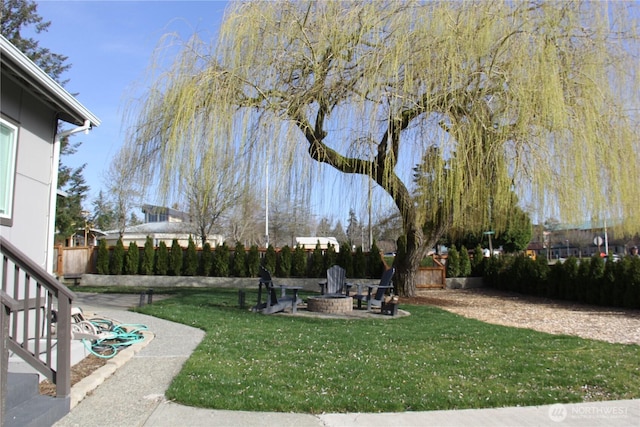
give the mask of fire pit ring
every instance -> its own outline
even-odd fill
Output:
[[[307,310],[313,312],[329,314],[342,314],[350,312],[353,310],[353,298],[343,295],[321,295],[307,298]]]

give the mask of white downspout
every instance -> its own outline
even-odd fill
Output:
[[[57,133],[54,138],[51,174],[50,198],[49,205],[48,233],[46,265],[44,269],[53,274],[54,272],[54,259],[55,223],[57,196],[58,168],[59,168],[60,148],[61,140],[66,137],[82,131],[87,133],[91,128],[91,124],[90,120],[85,120],[83,125],[75,128]]]

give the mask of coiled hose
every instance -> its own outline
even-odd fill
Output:
[[[117,324],[112,320],[101,318],[92,318],[94,319],[83,320],[73,325],[83,332],[98,336],[96,340],[82,339],[82,341],[88,351],[95,356],[106,359],[113,358],[121,348],[130,346],[145,339],[142,331],[148,330],[147,326],[140,324]]]

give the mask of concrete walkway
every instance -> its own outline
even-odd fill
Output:
[[[85,312],[127,323],[146,324],[149,328],[148,339],[132,348],[125,350],[91,376],[74,386],[72,392],[72,411],[55,426],[143,426],[174,427],[178,426],[281,427],[311,427],[420,426],[601,426],[637,427],[640,423],[640,400],[615,401],[531,407],[466,410],[369,414],[354,413],[317,415],[284,413],[268,413],[199,409],[168,402],[164,397],[165,390],[204,336],[203,330],[128,311],[126,309],[139,303],[136,295],[100,295],[79,293],[77,303]]]

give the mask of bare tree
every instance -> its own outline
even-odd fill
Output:
[[[108,202],[112,208],[113,220],[119,231],[119,235],[122,237],[132,215],[132,210],[134,206],[140,206],[140,199],[142,192],[136,180],[134,171],[138,164],[132,151],[129,146],[124,145],[113,159],[103,179],[106,189]]]
[[[239,180],[233,165],[222,163],[214,167],[210,165],[213,161],[207,165],[199,164],[194,167],[191,174],[186,175],[183,182],[184,196],[190,216],[203,245],[216,226],[220,226],[221,216],[236,205],[241,195],[238,185]],[[204,163],[204,159],[200,159],[200,163]]]
[[[427,250],[449,229],[485,230],[502,228],[508,221],[514,190],[524,206],[535,206],[541,218],[556,215],[569,219],[585,216],[624,217],[623,229],[638,230],[640,216],[630,214],[640,198],[640,186],[628,176],[640,177],[640,153],[637,136],[638,97],[640,80],[637,75],[638,35],[626,2],[551,2],[293,1],[230,3],[216,46],[205,46],[194,38],[167,72],[160,74],[137,117],[133,141],[140,155],[155,159],[165,173],[174,173],[187,163],[195,144],[189,144],[194,122],[208,133],[208,140],[224,144],[247,167],[270,165],[277,180],[315,185],[317,180],[307,179],[314,164],[332,168],[348,176],[369,176],[391,199],[401,215],[407,255],[395,259],[397,286],[402,295],[414,296],[416,269]],[[411,170],[428,149],[436,148],[443,161],[432,163],[433,185],[427,197],[417,201],[411,191]],[[247,173],[246,177],[255,178],[261,173]]]

